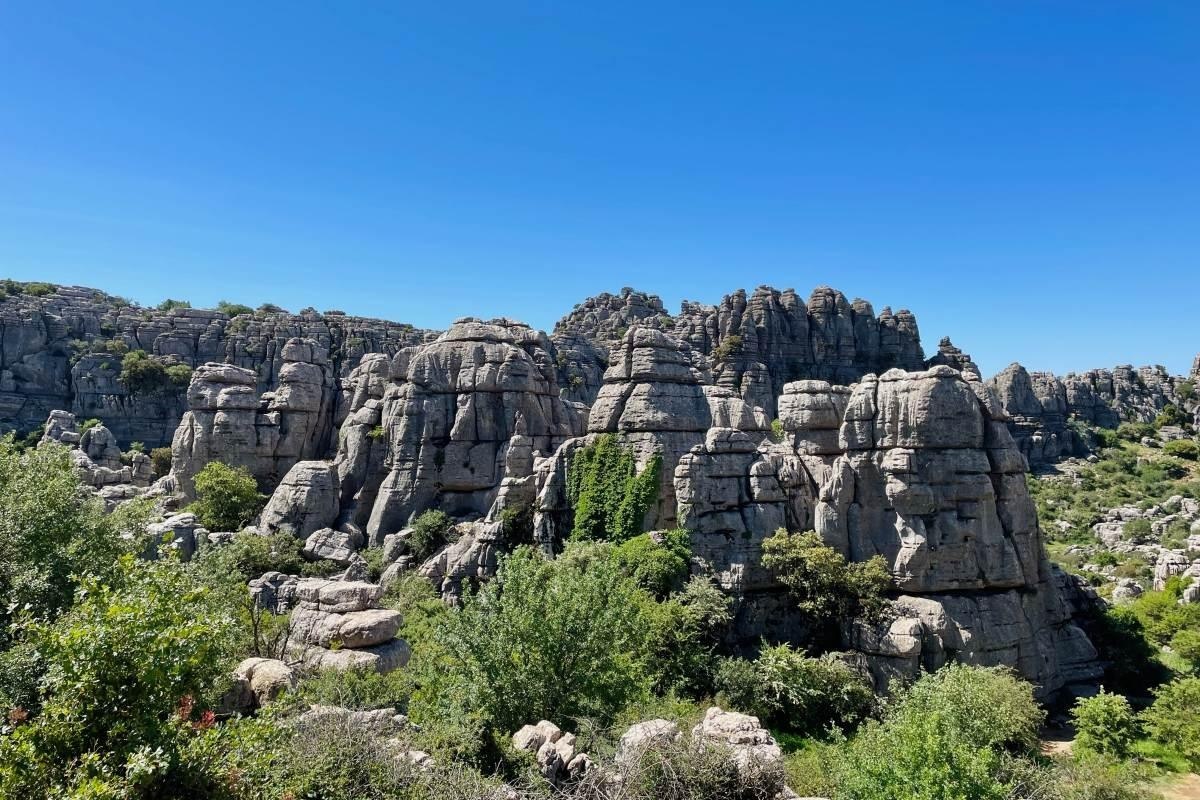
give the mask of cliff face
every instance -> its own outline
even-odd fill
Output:
[[[1183,395],[1183,378],[1172,376],[1161,366],[1145,366],[1136,369],[1128,365],[1069,374],[1059,377],[1047,372],[1028,372],[1022,365],[1014,363],[988,381],[1011,418],[1010,429],[1021,451],[1033,466],[1052,463],[1064,457],[1084,453],[1085,445],[1071,429],[1068,422],[1076,420],[1098,427],[1115,428],[1122,422],[1152,422],[1168,404],[1188,410],[1195,401]]]
[[[685,301],[677,317],[665,313],[660,299],[625,289],[620,296],[602,295],[586,300],[556,325],[553,337],[561,355],[562,382],[573,399],[591,403],[598,392],[610,349],[631,324],[656,329],[686,344],[694,364],[712,370],[714,382],[773,414],[775,399],[788,381],[817,378],[847,385],[865,374],[893,368],[922,369],[925,364],[915,317],[905,309],[894,314],[886,307],[877,317],[870,303],[863,300],[848,301],[842,293],[828,287],[817,287],[806,303],[793,291],[761,286],[749,295],[742,289],[724,297],[717,306]],[[591,349],[580,341],[594,343]]]
[[[122,444],[141,440],[148,448],[168,444],[187,407],[186,384],[155,387],[153,391],[133,392],[119,381],[123,353],[139,349],[165,365],[181,364],[193,368],[208,362],[220,362],[250,370],[259,393],[277,388],[281,369],[285,368],[284,347],[291,338],[306,338],[325,351],[332,374],[340,378],[348,374],[366,352],[394,353],[402,347],[423,342],[430,334],[402,324],[338,314],[259,312],[232,317],[217,311],[194,309],[154,310],[134,306],[97,290],[63,286],[39,297],[28,293],[7,294],[0,302],[0,431],[28,431],[43,423],[52,409],[71,410],[79,419],[98,417]]]

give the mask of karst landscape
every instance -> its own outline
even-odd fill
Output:
[[[1075,798],[1186,797],[1200,763],[1200,355],[1188,376],[1156,366],[1118,366],[1059,376],[1012,365],[988,377],[948,338],[928,347],[913,315],[820,286],[807,293],[763,286],[669,311],[658,297],[628,288],[583,299],[547,333],[512,319],[459,318],[440,331],[309,307],[295,314],[273,305],[194,308],[181,299],[146,308],[95,288],[6,280],[0,290],[0,594],[6,599],[0,643],[0,796],[11,798]]]

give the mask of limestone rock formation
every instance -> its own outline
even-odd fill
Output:
[[[268,533],[287,531],[299,538],[306,539],[317,532],[328,527],[334,522],[337,512],[338,485],[336,472],[331,463],[320,461],[301,461],[292,466],[277,487],[262,512],[258,526],[259,532]]]
[[[316,668],[365,669],[387,672],[406,665],[409,654],[408,644],[394,637],[403,621],[398,612],[375,607],[382,594],[382,587],[372,583],[318,579],[301,579],[295,582],[294,595],[297,604],[292,614],[291,644],[293,648],[309,666]]]
[[[283,346],[276,391],[258,394],[256,374],[250,370],[223,363],[207,363],[194,370],[187,394],[188,408],[172,440],[172,472],[178,488],[187,498],[194,495],[194,476],[209,462],[220,461],[234,467],[244,467],[265,486],[273,486],[300,460],[317,458],[328,450],[332,426],[332,411],[336,398],[332,372],[323,349],[312,340],[291,339]]]
[[[1059,595],[1042,543],[1035,510],[1024,483],[1025,463],[1005,423],[1009,420],[995,395],[971,376],[940,366],[921,373],[889,372],[855,386],[839,436],[846,451],[833,466],[834,477],[821,488],[815,528],[825,541],[856,561],[882,555],[902,596],[896,602],[897,616],[878,630],[853,632],[851,644],[869,655],[877,678],[885,681],[893,669],[908,675],[919,665],[932,669],[949,659],[1014,666],[1048,695],[1068,684],[1096,677],[1095,650],[1072,620]]]
[[[970,356],[954,345],[949,337],[943,337],[939,342],[937,353],[926,362],[927,368],[941,365],[948,366],[961,372],[970,372],[980,375],[980,370],[972,360]]]
[[[69,409],[80,418],[99,418],[123,446],[138,440],[150,448],[168,444],[186,409],[184,388],[167,384],[150,392],[132,392],[119,381],[123,352],[141,350],[164,365],[178,364],[194,368],[208,362],[224,362],[253,371],[259,394],[275,391],[287,359],[283,356],[289,340],[299,337],[313,341],[328,354],[331,372],[340,379],[367,353],[391,354],[403,347],[424,342],[431,334],[402,324],[345,315],[338,312],[293,314],[264,310],[232,317],[219,311],[183,308],[160,311],[143,308],[96,290],[82,287],[57,286],[44,297],[23,291],[18,284],[0,298],[0,431],[28,431],[40,424],[53,409]]]
[[[377,392],[381,365],[372,361],[371,371],[359,375],[364,384],[347,419],[338,458],[343,518],[365,526],[370,543],[381,544],[386,535],[401,530],[420,512],[437,507],[454,516],[484,516],[489,512],[505,479],[530,476],[535,456],[550,454],[563,441],[582,432],[583,420],[576,407],[560,398],[548,337],[522,324],[504,320],[485,322],[468,317],[455,323],[446,333],[428,345],[399,353],[392,361],[387,387],[378,405],[380,435],[388,444],[381,465],[368,450],[360,431],[375,418],[372,390]]]
[[[767,767],[781,764],[783,757],[782,749],[771,734],[759,721],[757,717],[736,712],[726,711],[714,705],[708,709],[703,720],[693,728],[692,735],[695,741],[722,746],[730,749],[733,760],[741,771],[753,767]]]

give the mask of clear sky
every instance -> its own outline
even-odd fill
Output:
[[[1133,361],[1186,371],[1200,343],[1200,2],[1079,1],[811,3],[606,2],[88,3],[0,2],[0,276],[91,285],[150,304],[165,297],[333,308],[441,328],[458,315],[507,315],[547,328],[583,296],[628,285],[659,294],[673,311],[684,298],[716,303],[727,291],[766,283],[807,293],[821,283],[917,314],[927,352],[947,333],[991,374],[1013,360],[1057,372]]]

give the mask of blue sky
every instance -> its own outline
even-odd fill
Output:
[[[630,285],[659,294],[673,310],[683,298],[715,302],[726,292],[765,283],[806,293],[821,283],[917,314],[927,351],[947,333],[991,374],[1013,360],[1057,372],[1133,361],[1185,371],[1200,346],[1200,3],[1190,2],[568,3],[50,3],[7,0],[0,10],[0,276],[92,285],[150,304],[170,295],[208,306],[220,300],[340,309],[440,328],[459,315],[509,315],[546,328],[586,295]]]

